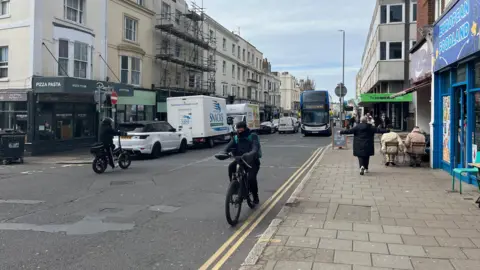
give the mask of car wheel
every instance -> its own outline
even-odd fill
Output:
[[[154,144],[154,146],[152,150],[151,156],[154,158],[159,158],[161,155],[161,147],[160,142],[159,144],[158,142]]]
[[[179,153],[185,153],[187,150],[187,141],[184,139],[183,139],[180,146],[179,151]]]
[[[207,142],[208,143],[208,147],[211,148],[213,148],[215,146],[215,142],[214,142],[213,138],[209,138]]]

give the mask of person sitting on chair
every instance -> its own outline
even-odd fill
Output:
[[[405,148],[401,138],[400,137],[397,133],[392,131],[393,128],[392,125],[387,125],[387,129],[391,131],[383,134],[381,138],[381,151],[385,154],[386,160],[385,166],[393,165],[394,166],[396,165],[395,162],[396,157],[399,152],[403,152]],[[387,143],[398,143],[398,147],[396,146],[387,146]]]
[[[406,138],[405,145],[407,148],[407,153],[409,153],[410,159],[410,166],[413,167],[415,166],[420,167],[421,161],[421,153],[417,153],[419,149],[413,149],[413,147],[412,147],[414,143],[425,143],[426,141],[425,137],[418,126],[415,126],[412,131],[412,132],[408,134]]]

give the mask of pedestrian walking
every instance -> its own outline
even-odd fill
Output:
[[[360,175],[364,175],[364,173],[368,173],[370,156],[373,156],[375,151],[374,146],[374,135],[377,133],[383,134],[389,132],[389,130],[381,129],[374,126],[368,123],[368,118],[364,116],[360,118],[360,123],[351,129],[341,131],[340,134],[354,134],[353,145],[353,155],[358,158],[360,171]]]

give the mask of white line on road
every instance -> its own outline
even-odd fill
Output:
[[[17,200],[13,199],[11,200],[0,200],[0,203],[11,204],[37,204],[44,203],[44,201],[34,200]]]
[[[211,156],[200,160],[183,165],[170,170],[168,171],[171,172],[176,171],[183,168],[200,163],[205,162],[211,160],[215,159],[214,158],[214,156]]]

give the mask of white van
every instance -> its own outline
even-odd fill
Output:
[[[282,117],[281,119],[280,117],[279,123],[278,130],[280,134],[288,132],[295,133],[297,132],[296,122],[295,122],[294,118],[290,117]]]

